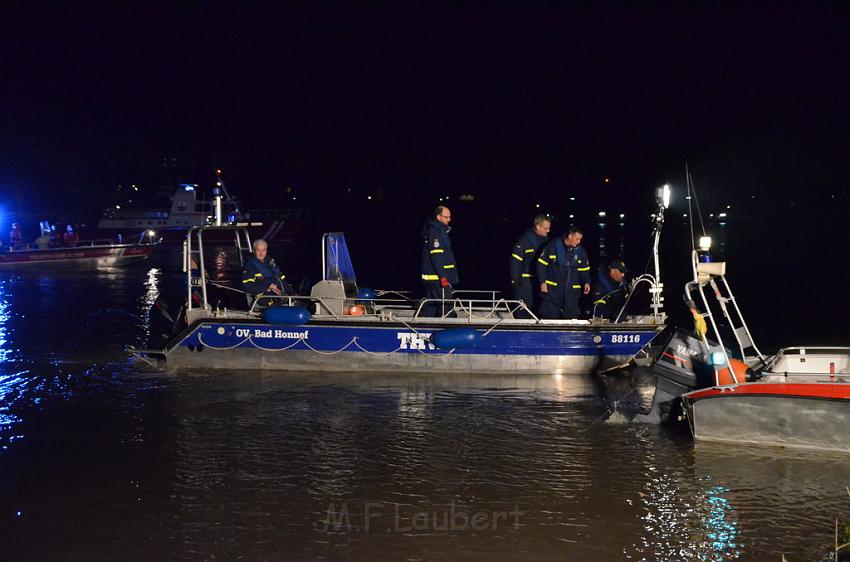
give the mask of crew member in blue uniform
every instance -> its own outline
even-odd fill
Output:
[[[541,303],[539,314],[542,318],[553,319],[561,318],[568,319],[578,318],[580,314],[580,295],[590,293],[590,265],[588,256],[580,244],[583,234],[579,228],[571,227],[563,237],[550,241],[544,248],[537,260],[537,278],[540,283]]]
[[[258,298],[264,295],[283,295],[287,290],[284,275],[274,260],[268,254],[268,243],[263,239],[256,239],[252,245],[254,253],[245,261],[242,284],[246,293],[251,299]],[[269,305],[273,299],[265,299],[257,304]]]
[[[592,298],[593,305],[592,316],[599,318],[606,318],[611,321],[615,320],[623,307],[627,294],[627,287],[625,280],[628,270],[624,262],[618,258],[609,262],[606,268],[601,268],[597,274],[597,280],[593,287]]]
[[[533,310],[534,296],[537,285],[534,274],[538,257],[543,246],[549,241],[548,236],[551,226],[551,219],[546,215],[539,215],[534,218],[532,227],[527,229],[516,241],[512,249],[510,261],[510,277],[514,298],[525,303],[529,310]],[[529,314],[525,310],[520,310],[515,313],[516,318],[530,318]]]
[[[453,287],[457,285],[459,280],[458,273],[449,237],[451,216],[451,211],[446,207],[441,205],[435,209],[433,218],[428,219],[425,223],[422,232],[423,241],[421,267],[421,276],[424,286],[425,298],[451,300],[453,296]],[[442,306],[435,302],[430,302],[423,305],[422,316],[444,316],[448,307],[445,302]]]

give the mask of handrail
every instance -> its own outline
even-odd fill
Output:
[[[413,311],[412,319],[426,318],[420,314],[425,304],[452,304],[451,308],[444,318],[451,313],[460,311],[466,313],[470,321],[501,321],[505,318],[497,318],[493,315],[500,310],[512,315],[521,310],[529,314],[530,318],[536,322],[541,320],[520,300],[499,299],[495,300],[477,299],[422,299],[415,308],[408,306],[402,301],[398,299],[373,299],[369,302],[375,305],[376,312],[362,315],[355,318],[382,317],[387,316],[381,311],[392,310],[405,311]],[[349,318],[353,316],[337,313],[335,307],[330,305],[331,301],[335,303],[342,299],[301,295],[267,295],[263,294],[254,299],[248,314],[258,316],[263,306],[259,305],[260,298],[265,302],[278,302],[282,305],[291,306],[302,304],[315,304],[321,307],[323,313],[335,318]],[[356,300],[354,297],[343,300]],[[485,313],[476,315],[475,311]]]
[[[624,303],[618,314],[615,318],[614,323],[618,323],[624,311],[627,309],[632,297],[635,293],[635,290],[640,283],[645,282],[649,284],[651,290],[656,284],[656,278],[651,274],[645,273],[633,280],[631,287]],[[593,314],[593,318],[596,318],[596,305],[594,305]]]
[[[850,353],[850,347],[834,346],[794,346],[792,347],[786,347],[779,349],[776,355],[785,354],[786,351],[795,350],[810,351],[808,350],[819,351],[824,351],[841,352]]]
[[[828,373],[822,372],[806,372],[784,371],[763,371],[760,376],[764,378],[776,377],[791,378],[801,377],[806,378],[819,378],[824,379],[819,382],[846,382],[850,383],[850,373],[844,372]]]

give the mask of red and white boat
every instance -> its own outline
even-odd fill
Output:
[[[154,234],[143,234],[137,243],[119,243],[108,240],[101,240],[81,241],[72,246],[40,248],[36,247],[14,248],[7,247],[0,250],[0,269],[16,269],[24,267],[28,268],[53,264],[67,266],[92,266],[113,265],[147,258],[160,243],[161,239],[154,239]]]
[[[761,377],[752,382],[743,382],[714,386],[690,392],[682,396],[683,406],[693,437],[697,440],[756,444],[850,452],[850,374],[848,370],[849,348],[786,348],[778,352],[759,373]]]
[[[771,357],[764,356],[755,343],[725,276],[725,263],[706,260],[711,240],[704,236],[700,243],[702,254],[694,250],[692,259],[694,279],[686,285],[685,297],[698,323],[700,317],[706,321],[700,332],[705,352],[702,356],[713,369],[714,386],[691,391],[682,395],[682,407],[695,440],[715,441],[838,451],[850,454],[850,348],[808,347],[785,347]],[[736,359],[724,343],[715,315],[720,312],[734,343]],[[711,339],[706,336],[710,329]]]

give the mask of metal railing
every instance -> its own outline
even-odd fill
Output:
[[[328,316],[335,319],[348,318],[367,318],[420,320],[424,318],[449,318],[458,316],[469,321],[504,321],[506,317],[497,315],[501,312],[513,319],[520,310],[528,314],[527,320],[541,321],[521,300],[499,299],[423,299],[415,301],[408,299],[372,299],[367,302],[371,305],[364,314],[351,315],[339,313],[339,300],[351,301],[354,305],[359,299],[353,298],[343,299],[311,296],[291,295],[267,295],[263,294],[254,299],[248,312],[248,316],[260,317],[263,310],[272,303],[279,306],[315,306],[317,314],[321,309],[320,316]],[[430,305],[436,307],[445,307],[446,313],[436,317],[424,316],[423,311]],[[395,314],[404,311],[411,312],[409,316]],[[480,293],[498,293],[498,291],[476,291]]]

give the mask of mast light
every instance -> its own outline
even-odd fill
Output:
[[[659,206],[663,206],[665,209],[669,207],[671,195],[671,189],[669,184],[664,184],[656,189],[656,202]]]

